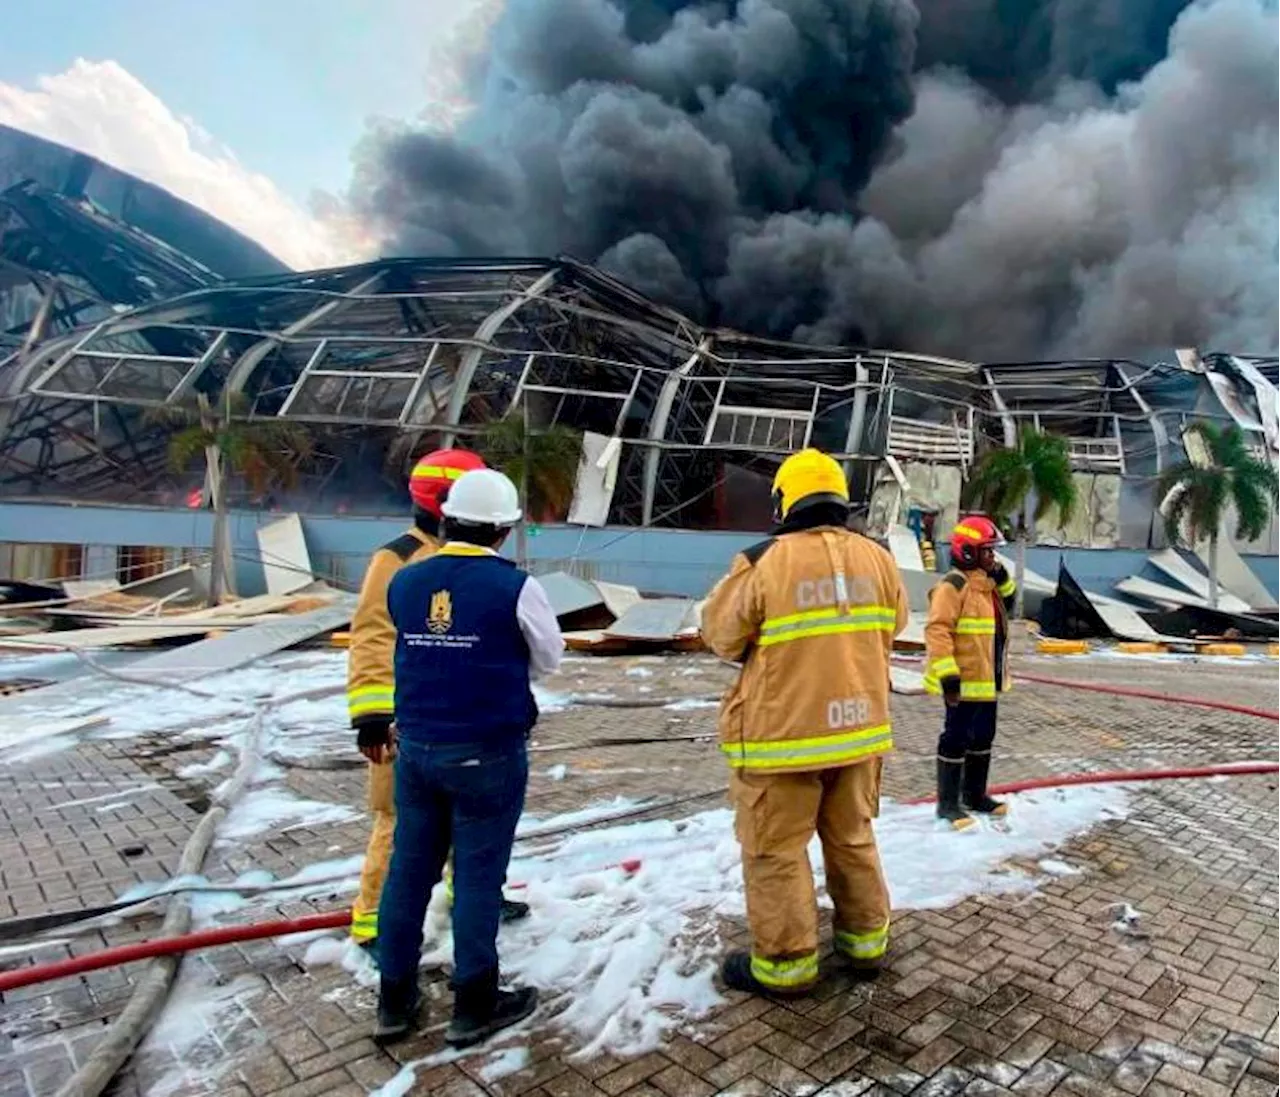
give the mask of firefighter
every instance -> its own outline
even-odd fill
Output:
[[[997,527],[987,516],[965,516],[954,529],[950,544],[952,570],[930,591],[926,638],[925,690],[945,698],[944,725],[937,750],[937,815],[956,829],[965,829],[975,822],[967,812],[997,816],[1004,815],[1007,807],[987,794],[992,746],[996,732],[998,695],[1011,687],[1008,663],[1008,621],[1017,585],[996,558],[996,549],[1006,542]]]
[[[417,462],[410,479],[409,489],[414,511],[414,526],[374,553],[365,574],[352,626],[348,665],[348,710],[360,751],[368,760],[368,804],[373,820],[357,898],[352,909],[351,938],[373,956],[378,929],[378,906],[388,867],[395,821],[393,743],[390,731],[393,719],[393,662],[396,633],[387,611],[386,598],[391,578],[406,564],[425,559],[438,550],[442,504],[453,482],[466,471],[486,467],[479,455],[460,449],[443,449],[428,454]],[[510,922],[529,913],[527,905],[503,900],[503,919]]]
[[[742,860],[752,950],[729,953],[721,972],[728,987],[755,993],[787,995],[807,993],[818,980],[818,916],[808,848],[815,829],[822,843],[828,892],[834,904],[834,947],[858,978],[875,978],[886,954],[891,909],[871,822],[878,815],[883,755],[892,748],[888,695],[892,642],[908,621],[908,599],[891,554],[845,526],[849,509],[848,483],[838,462],[816,449],[807,449],[784,460],[773,482],[775,530],[770,538],[738,554],[703,606],[702,637],[712,652],[742,665],[739,677],[721,702],[719,737],[731,770],[730,787]]]
[[[454,1011],[444,1039],[453,1047],[468,1047],[531,1014],[538,999],[533,988],[500,990],[496,939],[500,918],[501,890],[525,796],[528,773],[527,738],[539,715],[529,680],[557,669],[565,643],[542,585],[495,551],[521,516],[516,488],[502,473],[486,469],[468,472],[458,480],[443,505],[446,542],[432,557],[400,570],[390,584],[386,603],[397,632],[395,656],[396,778],[397,819],[392,860],[380,907],[380,991],[375,1039],[384,1044],[410,1034],[421,1002],[417,979],[426,908],[452,845],[456,871],[453,913]]]

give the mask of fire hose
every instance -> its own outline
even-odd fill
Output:
[[[342,928],[350,924],[350,911],[344,910],[295,918],[222,927],[105,949],[99,952],[52,962],[32,965],[0,973],[0,993],[153,957],[173,955],[224,944]],[[993,787],[992,793],[1006,795],[1042,789],[1085,785],[1280,773],[1280,764],[1269,761],[1224,764],[1163,770],[1092,773],[1045,777],[1013,782]],[[631,873],[640,867],[638,861],[629,861],[615,866]],[[722,788],[682,799],[691,800],[723,794]],[[930,795],[903,802],[915,805],[931,802],[934,798]]]

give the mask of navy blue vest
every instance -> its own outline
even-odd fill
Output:
[[[399,735],[409,740],[443,744],[520,742],[534,725],[538,713],[529,682],[529,651],[517,618],[517,602],[527,576],[510,561],[488,554],[456,554],[447,548],[426,559],[399,569],[388,588],[388,611],[397,631],[395,658],[395,719]]]

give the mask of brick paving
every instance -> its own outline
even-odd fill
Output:
[[[523,1070],[486,1081],[484,1054],[420,1068],[412,1093],[546,1097],[701,1097],[714,1094],[932,1097],[1073,1094],[1083,1097],[1260,1097],[1277,1092],[1277,794],[1273,776],[1148,784],[1132,794],[1128,817],[1103,821],[1055,854],[1089,871],[1048,880],[1034,893],[973,897],[947,909],[895,913],[891,967],[874,986],[853,986],[835,967],[814,997],[781,1004],[727,992],[725,1006],[639,1058],[586,1057],[550,1024],[533,1029]],[[369,1040],[373,995],[337,968],[303,966],[305,943],[265,941],[189,956],[165,1021],[109,1091],[117,1095],[237,1094],[241,1097],[334,1097],[371,1092],[411,1061],[439,1052],[449,998],[441,973],[423,975],[429,1007],[424,1033],[387,1055]],[[159,735],[129,739],[85,738],[75,747],[0,765],[0,918],[111,901],[127,886],[168,876],[220,773],[192,774],[216,752],[209,742]],[[1276,726],[1254,718],[1024,683],[1003,704],[995,779],[1276,757]],[[574,707],[545,717],[535,737],[539,749],[533,759],[528,811],[545,815],[616,797],[673,796],[724,788],[724,766],[706,741],[587,749],[572,745],[595,737],[711,734],[715,709]],[[0,1004],[0,1097],[51,1094],[95,1045],[130,993],[138,965],[11,993]],[[1018,667],[1033,672],[1276,707],[1276,664],[1021,657]],[[716,695],[732,672],[707,656],[572,660],[550,689],[642,700]],[[362,851],[366,824],[356,819],[322,826],[287,827],[212,852],[204,870],[214,879],[261,867],[282,875],[314,862]],[[898,751],[886,769],[886,795],[901,798],[930,792],[938,704],[926,698],[894,698]],[[361,771],[294,767],[283,778],[298,796],[361,806]],[[155,935],[159,915],[150,914],[45,948],[38,957],[52,959]],[[279,903],[285,917],[337,905],[323,899]],[[1113,924],[1125,903],[1142,912],[1136,931],[1120,932]],[[726,920],[720,928],[725,947],[747,942],[743,924]],[[350,756],[344,728],[333,729],[333,756]],[[0,953],[0,968],[25,961]],[[718,805],[711,796],[686,811]],[[547,771],[566,764],[563,781]]]

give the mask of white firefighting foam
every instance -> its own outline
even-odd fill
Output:
[[[733,836],[731,812],[720,808],[679,820],[665,819],[603,827],[543,843],[540,849],[517,848],[508,877],[533,910],[528,921],[504,927],[500,940],[504,975],[544,992],[538,1020],[568,1031],[583,1058],[604,1051],[625,1057],[652,1050],[677,1026],[705,1015],[721,1001],[713,979],[723,950],[717,918],[744,916],[739,848]],[[1101,820],[1123,818],[1129,799],[1124,789],[1113,785],[1040,791],[1013,797],[1006,827],[982,826],[960,833],[939,828],[930,805],[908,806],[886,803],[875,828],[895,911],[946,907],[973,895],[1030,891],[1047,879],[1008,865],[1011,858],[1033,863]],[[452,946],[447,912],[438,893],[427,918],[423,965],[429,967],[450,963]],[[331,950],[312,947],[310,962],[336,959]],[[818,881],[822,882],[820,850],[815,840],[812,852]],[[619,866],[634,858],[642,863],[634,874]],[[549,828],[558,820],[545,819],[538,826]]]

